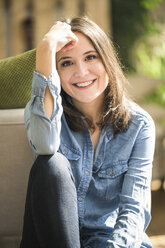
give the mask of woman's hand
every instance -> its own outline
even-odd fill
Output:
[[[78,40],[77,36],[71,31],[71,26],[68,24],[67,23],[58,21],[55,25],[52,26],[48,33],[44,36],[43,41],[47,41],[53,50],[54,48],[56,53],[62,49],[66,51],[67,50],[71,49],[75,44]]]
[[[68,23],[58,21],[55,25],[53,25],[46,35],[43,38],[37,47],[36,60],[36,71],[44,75],[48,78],[50,74],[56,71],[55,57],[56,53],[62,49],[64,51],[71,49],[77,43],[78,39],[76,35],[71,31],[71,27]]]

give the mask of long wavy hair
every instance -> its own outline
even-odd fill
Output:
[[[87,17],[77,17],[70,20],[66,20],[64,21],[71,25],[71,30],[74,32],[79,32],[85,35],[92,43],[97,52],[101,59],[106,71],[109,78],[109,83],[104,93],[103,108],[99,122],[97,124],[101,129],[106,126],[111,126],[113,129],[115,134],[126,130],[130,119],[129,106],[129,101],[125,93],[125,84],[128,82],[122,70],[115,50],[111,41],[101,28],[94,22]],[[61,93],[62,99],[62,103],[66,120],[71,130],[81,132],[83,132],[89,129],[94,131],[95,128],[91,120],[85,116],[68,100],[68,96],[66,92],[62,89]]]

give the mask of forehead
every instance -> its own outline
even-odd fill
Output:
[[[64,52],[60,51],[57,53],[57,59],[64,56],[71,56],[71,57],[75,55],[77,55],[75,56],[81,55],[88,51],[92,50],[96,50],[95,49],[92,43],[88,37],[83,34],[78,32],[74,32],[74,34],[78,37],[78,41],[76,45],[71,49],[67,51]]]
[[[78,32],[74,32],[74,33],[77,37],[78,38],[78,42],[77,45],[81,44],[83,42],[87,43],[88,45],[92,45],[93,46],[92,42],[91,41],[85,34]]]

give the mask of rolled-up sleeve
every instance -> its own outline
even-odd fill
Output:
[[[107,243],[107,248],[140,248],[142,243],[143,237],[144,232],[148,225],[150,221],[150,215],[151,195],[150,188],[152,169],[152,164],[154,151],[155,141],[155,125],[151,118],[143,121],[141,128],[136,138],[130,158],[128,162],[128,170],[125,175],[121,193],[120,195],[119,214],[113,232],[110,237]]]
[[[44,76],[34,71],[32,85],[32,94],[31,99],[28,103],[25,108],[25,112],[24,116],[27,133],[29,142],[31,147],[33,151],[36,155],[41,154],[46,155],[55,153],[58,150],[60,142],[61,121],[62,109],[60,91],[61,90],[60,81],[58,75],[50,75],[48,79]],[[45,91],[47,84],[54,100],[54,108],[52,117],[50,119],[47,115],[44,108],[44,99]]]

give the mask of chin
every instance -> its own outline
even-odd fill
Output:
[[[78,101],[83,103],[87,103],[85,104],[90,103],[96,100],[98,98],[96,97],[94,98],[90,99],[92,98],[83,99],[79,99]]]

